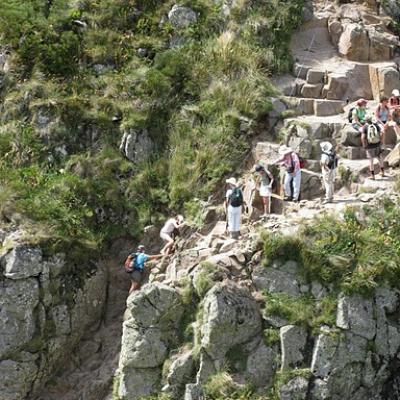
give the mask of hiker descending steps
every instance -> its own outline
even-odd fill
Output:
[[[332,144],[329,142],[321,142],[320,145],[322,151],[320,163],[321,166],[322,176],[325,188],[325,197],[324,204],[329,203],[333,201],[334,190],[334,186],[336,171],[338,164],[338,158]]]
[[[129,292],[130,295],[133,291],[139,290],[142,282],[145,271],[145,266],[146,262],[154,260],[159,259],[163,256],[162,254],[158,255],[149,255],[145,254],[145,246],[139,244],[137,252],[130,254],[127,258],[124,265],[125,271],[130,274],[131,282],[131,286]]]
[[[274,181],[274,178],[271,172],[266,168],[259,164],[254,166],[254,170],[257,174],[256,182],[256,186],[259,192],[259,194],[262,199],[263,203],[264,213],[262,217],[267,217],[271,212],[271,201],[272,189]],[[252,191],[252,194],[255,190],[255,187]]]
[[[301,170],[300,159],[298,155],[289,147],[284,145],[279,148],[279,155],[282,157],[273,164],[280,164],[284,166],[286,170],[285,174],[284,185],[285,196],[284,200],[289,201],[293,200],[295,202],[299,201],[301,182]]]
[[[235,239],[239,239],[240,235],[240,229],[242,208],[244,204],[242,191],[237,182],[235,178],[232,177],[226,180],[228,187],[225,197],[225,208],[227,219],[227,227],[231,237]]]

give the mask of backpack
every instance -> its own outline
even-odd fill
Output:
[[[126,273],[130,273],[134,271],[135,267],[136,257],[137,259],[137,253],[132,253],[131,255],[130,253],[124,263],[124,269]]]
[[[381,139],[378,129],[375,124],[369,124],[367,128],[367,142],[370,144],[376,144],[380,143]]]
[[[239,207],[243,205],[243,195],[241,189],[237,187],[235,187],[232,191],[231,195],[229,197],[229,202],[232,207]]]
[[[333,151],[332,151],[328,153],[326,152],[324,152],[322,153],[328,156],[328,160],[327,167],[331,170],[337,168],[338,164],[338,158],[335,152]]]
[[[349,110],[347,120],[348,118],[349,123],[352,123],[353,121],[353,112],[355,109],[355,107],[351,107],[353,108],[349,108],[351,109]]]

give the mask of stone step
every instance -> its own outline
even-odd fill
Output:
[[[345,104],[343,101],[337,100],[326,100],[320,99],[314,101],[314,114],[317,116],[330,116],[337,115],[343,113],[343,109]]]

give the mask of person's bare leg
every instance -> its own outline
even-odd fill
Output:
[[[370,177],[373,179],[375,179],[374,162],[374,158],[370,158],[369,161],[370,167],[369,165],[370,173]]]
[[[174,242],[174,241],[170,236],[168,240],[167,241],[167,242],[161,250],[160,253],[166,255],[170,254],[169,253],[169,249],[173,246]]]
[[[134,291],[139,290],[140,288],[140,284],[137,282],[132,281],[131,284],[130,290],[129,291],[129,295]]]

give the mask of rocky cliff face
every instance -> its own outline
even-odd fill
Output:
[[[1,230],[0,235],[1,250],[0,263],[1,272],[0,280],[0,400],[16,400],[34,397],[37,392],[50,377],[63,366],[70,356],[73,349],[85,333],[99,325],[104,310],[106,295],[106,273],[102,265],[70,265],[66,260],[65,254],[48,255],[39,247],[30,245],[26,238],[26,232]]]

